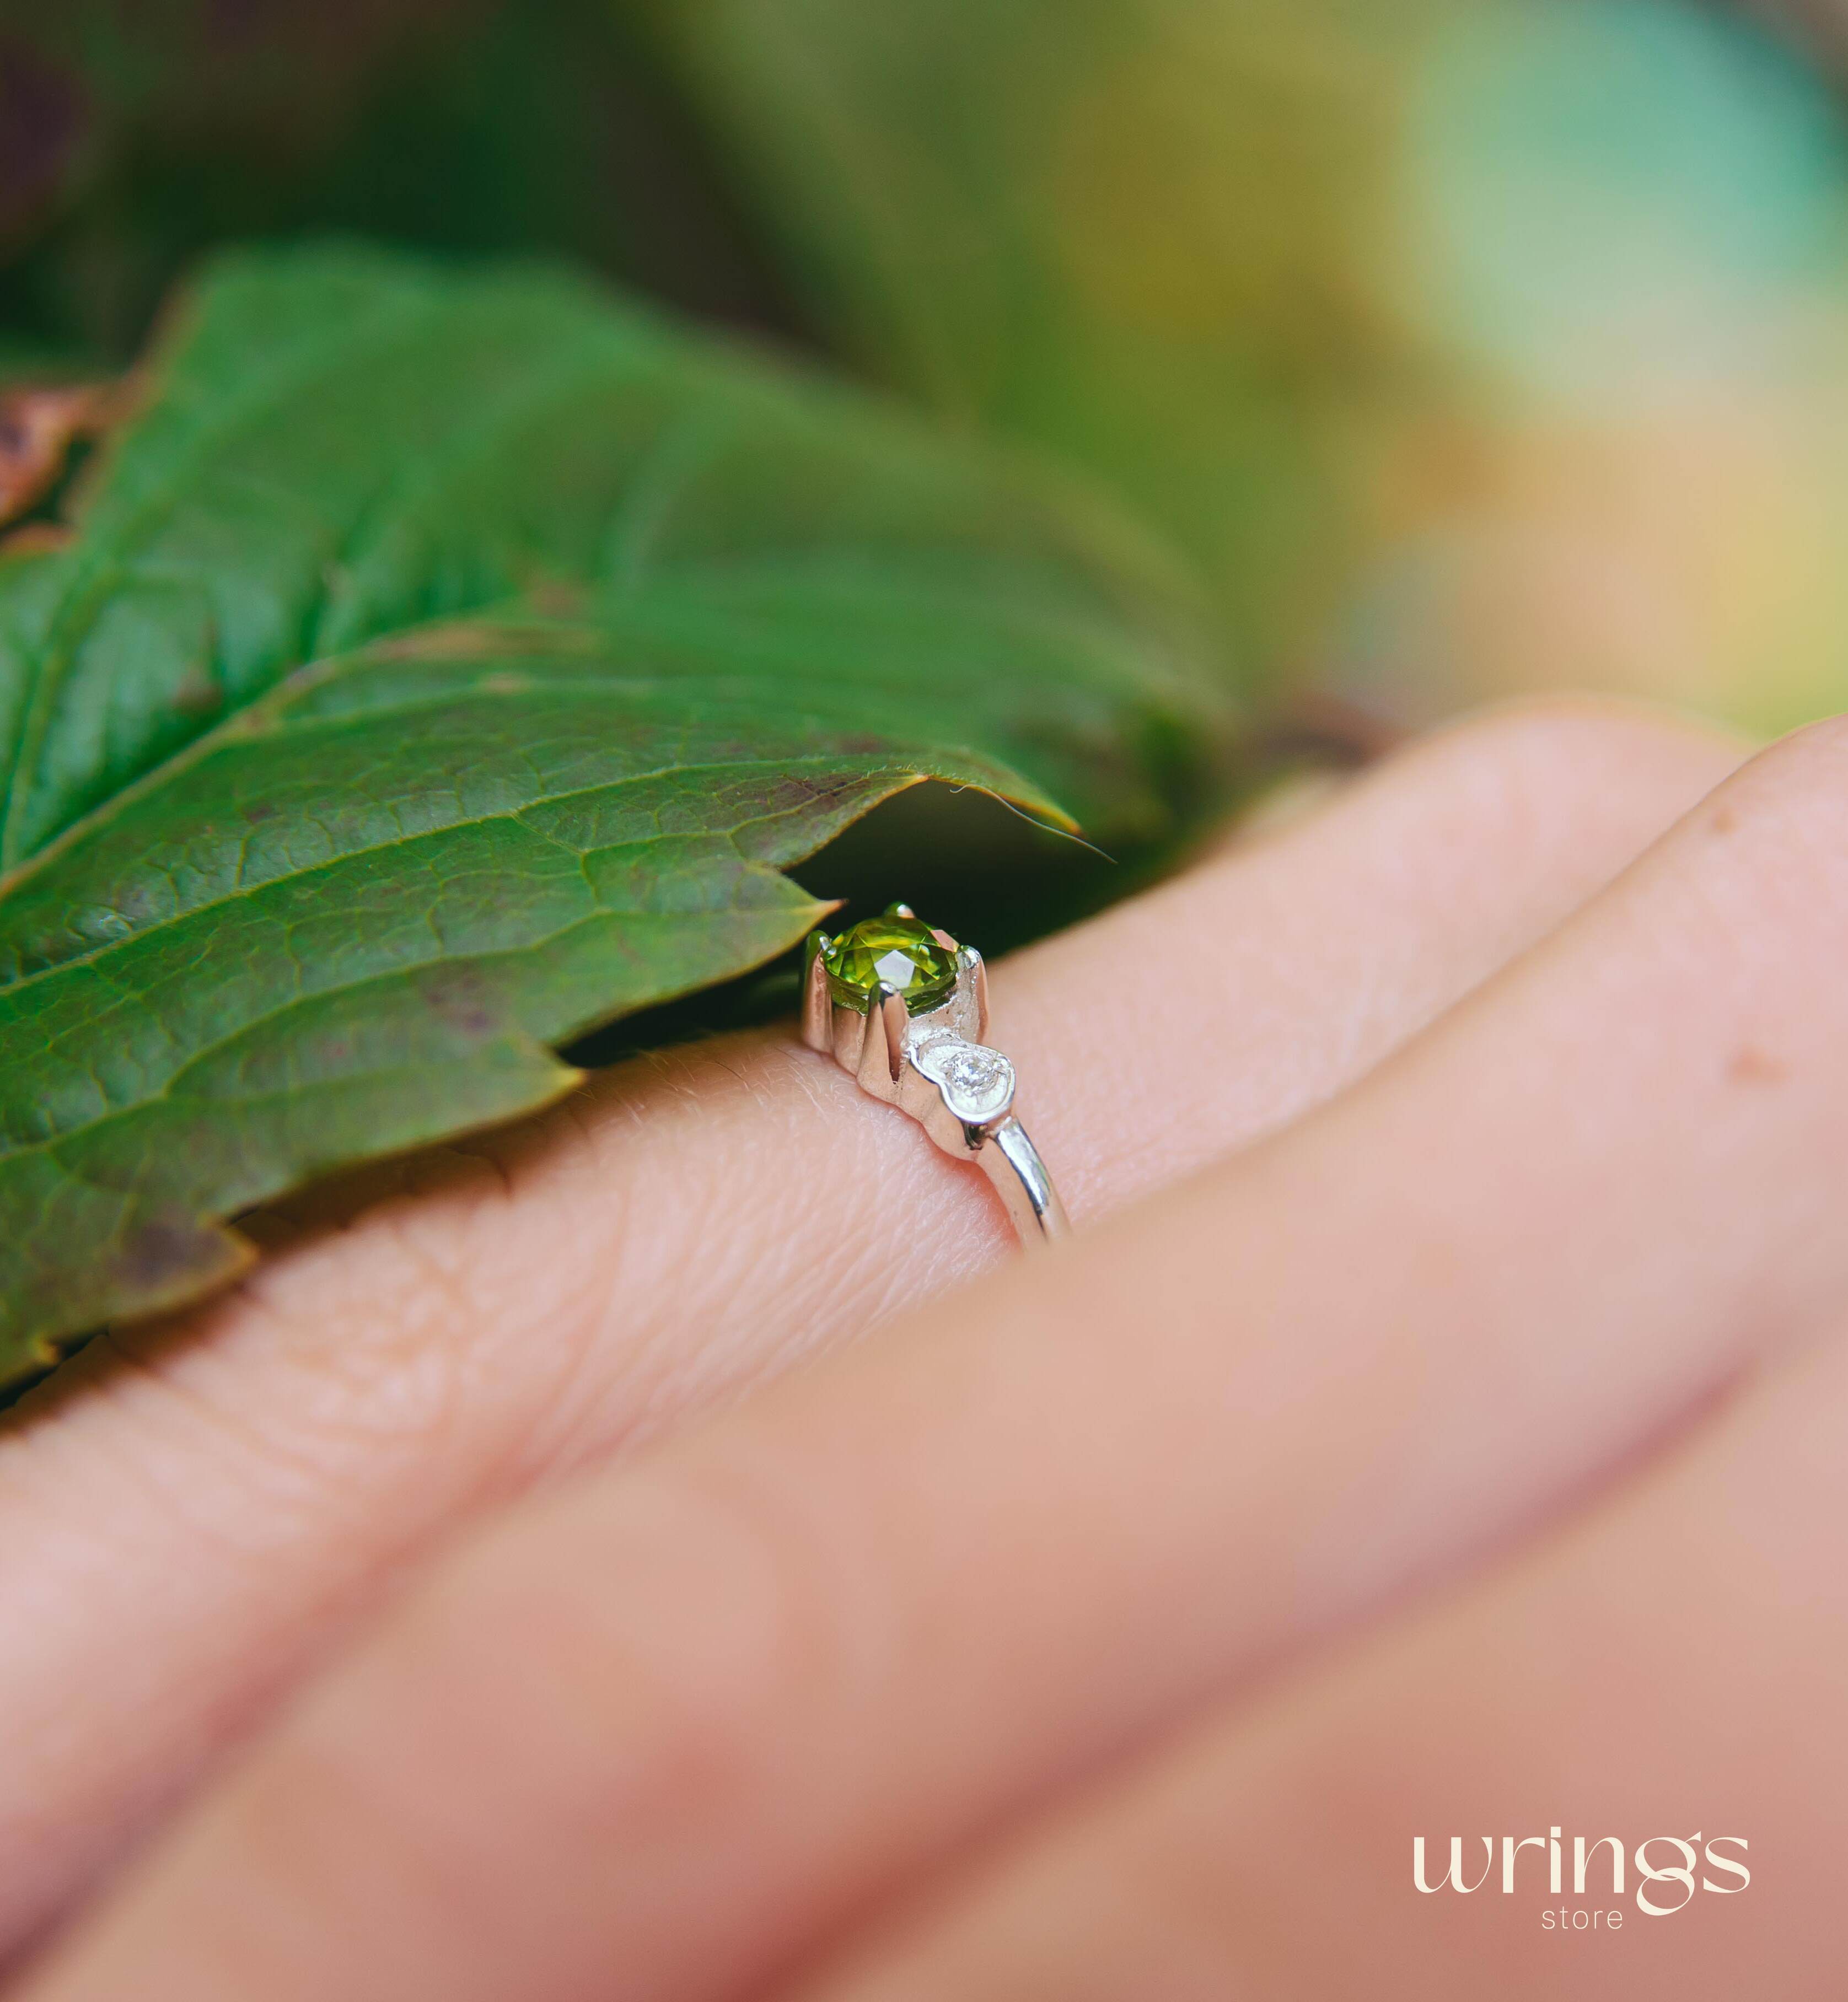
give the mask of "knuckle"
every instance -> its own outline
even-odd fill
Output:
[[[848,1654],[826,1530],[775,1481],[748,1475],[739,1463],[627,1474],[603,1491],[568,1498],[477,1556],[431,1611],[452,1643],[441,1651],[470,1679],[487,1676],[463,1731],[473,1743],[498,1735],[511,1760],[533,1772],[533,1707],[545,1712],[544,1742],[555,1747],[550,1785],[596,1801],[595,1812],[642,1829],[726,1826],[777,1794],[779,1765],[798,1755],[804,1720],[838,1700]],[[516,1637],[517,1656],[501,1664],[479,1644],[484,1634]],[[505,1699],[510,1686],[523,1693],[512,1714]]]
[[[1462,720],[1414,746],[1379,773],[1376,799],[1384,815],[1406,820],[1424,832],[1420,849],[1438,849],[1431,866],[1473,883],[1518,880],[1549,888],[1561,917],[1607,881],[1736,769],[1746,748],[1726,734],[1620,702],[1556,696],[1509,704]]]
[[[1802,811],[1813,805],[1837,811],[1848,791],[1848,716],[1836,716],[1815,721],[1792,732],[1766,748],[1743,767],[1727,790],[1732,825],[1737,823],[1739,809],[1762,812],[1792,804]]]
[[[1464,717],[1425,741],[1424,755],[1466,768],[1490,767],[1543,789],[1580,792],[1656,773],[1672,780],[1686,772],[1716,782],[1740,761],[1749,748],[1744,740],[1717,726],[1621,699],[1589,695],[1553,693],[1521,697]]]
[[[1836,717],[1809,724],[1765,748],[1712,794],[1692,827],[1692,842],[1679,858],[1683,874],[1696,883],[1709,901],[1731,909],[1745,936],[1769,927],[1778,934],[1793,928],[1816,937],[1837,933],[1848,911],[1848,717]]]
[[[711,1465],[697,1478],[680,1480],[670,1505],[697,1602],[679,1629],[655,1629],[649,1645],[658,1649],[653,1683],[666,1699],[658,1777],[674,1798],[683,1783],[707,1795],[732,1796],[789,1746],[802,1715],[816,1704],[831,1712],[841,1693],[851,1653],[846,1641],[845,1607],[858,1599],[841,1590],[833,1540],[816,1512],[779,1480],[749,1474],[737,1463]]]

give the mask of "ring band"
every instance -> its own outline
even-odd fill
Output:
[[[1061,1239],[1070,1230],[1065,1212],[1043,1161],[1013,1110],[1016,1077],[1009,1059],[983,1043],[990,1020],[986,970],[980,954],[938,930],[921,926],[908,905],[894,904],[885,915],[836,940],[818,930],[805,942],[802,1037],[812,1048],[833,1055],[868,1094],[917,1120],[941,1151],[983,1168],[994,1186],[1022,1241],[1029,1244]],[[858,978],[843,978],[843,967],[858,968]]]

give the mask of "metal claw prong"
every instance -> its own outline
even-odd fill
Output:
[[[882,983],[875,998],[883,1027],[883,1038],[891,1081],[896,1085],[902,1076],[905,1062],[905,1043],[910,1013],[901,993]]]
[[[902,994],[882,982],[871,996],[866,1018],[861,1055],[856,1076],[861,1086],[875,1096],[887,1097],[902,1074],[904,1060],[904,1038],[908,1015]]]
[[[915,911],[908,904],[895,901],[886,907],[886,915],[907,920],[915,920]]]
[[[810,934],[806,943],[801,1031],[805,1044],[819,1052],[830,1052],[833,1048],[832,1001],[827,983],[824,957],[832,942],[826,933],[818,930]]]
[[[959,957],[968,975],[969,987],[974,1000],[976,1016],[976,1041],[985,1041],[990,1025],[990,1010],[987,977],[985,962],[980,953],[973,948],[963,947],[959,950]]]

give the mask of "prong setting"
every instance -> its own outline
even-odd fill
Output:
[[[808,1047],[826,1053],[833,1048],[832,1000],[828,990],[824,956],[832,942],[826,933],[818,930],[809,935],[805,944],[802,1008],[802,1034]]]
[[[875,962],[880,977],[870,982],[864,957],[855,968],[851,954],[868,950],[861,940],[872,935],[882,952],[891,943],[868,923],[844,937],[835,962],[844,986],[831,985],[826,956],[836,943],[819,931],[809,936],[803,987],[802,1034],[811,1047],[832,1055],[868,1095],[900,1109],[921,1125],[942,1151],[981,1167],[994,1184],[1023,1240],[1034,1242],[1063,1236],[1068,1226],[1043,1165],[1012,1109],[1016,1085],[1013,1066],[1004,1054],[986,1045],[990,1004],[985,964],[980,953],[933,927],[927,935],[954,966],[954,985],[945,993],[946,963],[933,984],[913,978],[911,1003]],[[901,978],[927,963],[912,947],[910,961],[893,954]],[[924,930],[908,906],[894,903],[885,913]]]
[[[907,1042],[910,1016],[902,995],[882,984],[876,994],[879,1026],[886,1053],[889,1080],[895,1087],[902,1078],[907,1059]],[[869,1012],[868,1030],[868,1041],[876,1040],[873,1017]]]
[[[974,1004],[976,1019],[976,1039],[979,1041],[985,1039],[989,1028],[990,1013],[987,977],[985,962],[980,953],[972,947],[960,947],[958,954],[960,968],[966,974],[969,987]]]
[[[894,1080],[887,1012],[889,1002],[896,1001],[901,1011],[904,1005],[896,990],[882,982],[876,989],[865,1015],[861,1019],[861,1031],[856,1076],[861,1087],[872,1095],[890,1101]]]

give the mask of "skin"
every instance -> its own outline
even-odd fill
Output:
[[[925,1913],[873,1930],[831,1971],[795,1984],[801,2002],[1097,2002],[1131,1994],[1208,2002],[1232,1995],[1497,1996],[1518,2002],[1774,1993],[1796,2002],[1840,1993],[1838,1833],[1848,1748],[1833,1722],[1848,1633],[1840,1424],[1848,1400],[1848,1352],[1834,1340],[1753,1386],[1694,1437],[1490,1578],[1407,1617],[1252,1703],[1214,1706],[1179,1739],[935,1888]],[[1595,1857],[1586,1896],[1549,1897],[1544,1847],[1516,1857],[1518,1894],[1501,1894],[1501,1838],[1546,1835],[1563,1821],[1563,1887],[1572,1891],[1572,1838],[1745,1834],[1752,1882],[1697,1868],[1717,1889],[1689,1899],[1672,1882],[1649,1893],[1666,1916],[1643,1911],[1631,1863],[1623,1896],[1612,1896],[1609,1850]],[[1424,1832],[1441,1882],[1452,1833],[1463,1833],[1465,1882],[1483,1876],[1484,1833],[1497,1836],[1496,1866],[1480,1890],[1417,1894],[1409,1870],[1411,1834]],[[1542,1929],[1540,1912],[1560,1906],[1622,1917],[1618,1930]],[[1654,1868],[1682,1861],[1659,1840],[1648,1852]]]
[[[1618,710],[1549,708],[1490,717],[1412,750],[1296,824],[1232,847],[1165,888],[996,969],[996,1017],[1082,1234],[1056,1256],[1008,1260],[988,1191],[785,1035],[733,1039],[613,1075],[546,1121],[299,1211],[244,1289],[204,1313],[97,1348],[16,1417],[0,1444],[0,1548],[6,1556],[5,1912],[26,1997],[1063,1997],[1294,1993],[1539,1993],[1584,1943],[1540,1932],[1535,1901],[1424,1898],[1408,1882],[1412,1832],[1710,1829],[1801,1849],[1840,1763],[1773,1782],[1759,1704],[1832,1744],[1827,1683],[1794,1665],[1828,1641],[1838,1552],[1814,1444],[1842,1414],[1832,1339],[1848,1299],[1834,1171],[1848,1123],[1848,1059],[1831,1006],[1848,947],[1848,734],[1821,728],[1752,762],[1719,738]],[[1791,1957],[1780,1992],[1801,1995],[1816,1930],[1791,1922],[1783,1884],[1630,1930],[1588,1977],[1639,1994],[1696,1937]],[[1600,1671],[1651,1699],[1601,1710]]]

